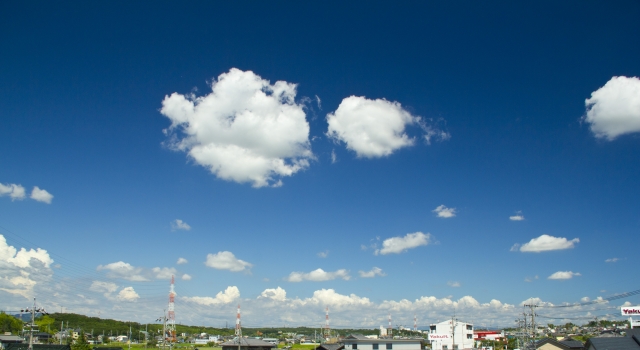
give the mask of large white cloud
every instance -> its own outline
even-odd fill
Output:
[[[31,193],[30,198],[44,203],[51,204],[52,200],[55,197],[47,191],[43,189],[41,189],[37,186],[34,186]]]
[[[273,84],[250,71],[243,71],[233,68],[227,73],[223,73],[211,84],[212,92],[206,96],[198,97],[174,93],[163,100],[161,113],[169,118],[173,124],[165,131],[172,136],[170,143],[176,149],[188,152],[189,156],[199,164],[207,168],[219,178],[240,183],[251,183],[254,187],[273,186],[281,186],[281,177],[290,176],[308,167],[310,159],[314,157],[310,149],[309,134],[309,127],[302,104],[295,103],[296,85],[281,80]],[[174,133],[178,127],[184,135],[182,138]]]
[[[18,184],[4,184],[0,183],[0,196],[8,196],[13,200],[21,200],[25,198],[25,191],[24,187]]]
[[[208,306],[220,304],[228,304],[232,302],[240,297],[240,293],[239,289],[235,286],[230,286],[224,291],[218,292],[215,297],[201,297],[197,296],[193,297],[182,297],[181,299],[187,302]]]
[[[384,240],[382,244],[382,249],[375,249],[375,255],[379,254],[384,255],[393,253],[397,254],[405,252],[406,250],[415,248],[420,246],[424,246],[428,245],[431,241],[431,236],[429,233],[425,234],[421,232],[417,232],[413,233],[409,233],[403,237],[392,237]]]
[[[318,282],[321,281],[325,281],[337,279],[349,280],[351,278],[348,271],[344,269],[340,269],[336,271],[332,272],[325,271],[320,268],[315,270],[308,273],[298,272],[291,272],[289,276],[285,279],[290,282],[314,281]]]
[[[540,252],[558,250],[562,250],[574,248],[575,244],[580,242],[579,238],[569,240],[563,237],[555,237],[548,235],[544,234],[539,237],[535,238],[530,241],[522,245],[516,244],[511,248],[511,251],[532,252],[538,253]]]
[[[222,251],[215,254],[208,254],[206,260],[205,264],[206,266],[221,270],[228,270],[233,272],[237,272],[242,271],[249,269],[253,266],[252,264],[242,260],[236,258],[232,252],[226,251]]]
[[[327,135],[335,140],[345,142],[348,149],[355,151],[358,157],[370,158],[388,156],[396,150],[414,144],[414,140],[405,133],[406,126],[420,122],[420,117],[415,117],[402,108],[401,104],[397,102],[391,102],[384,99],[371,100],[364,97],[351,96],[343,99],[336,111],[327,115],[328,129]]]
[[[621,135],[636,132],[640,132],[640,79],[636,77],[629,77],[620,76],[611,78],[603,87],[591,93],[591,98],[586,99],[585,103],[587,111],[584,120],[590,124],[590,128],[596,137],[612,140]]]
[[[54,262],[46,250],[39,248],[28,250],[24,248],[17,249],[7,243],[6,238],[0,234],[0,291],[22,296],[28,298],[33,297],[33,290],[38,284],[48,281],[53,272],[50,267]]]

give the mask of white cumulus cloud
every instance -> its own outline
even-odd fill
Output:
[[[4,184],[0,183],[0,196],[8,196],[13,200],[21,200],[25,198],[25,188],[18,184]]]
[[[119,286],[114,283],[110,282],[98,281],[93,281],[89,289],[92,291],[100,292],[111,293],[115,292],[118,288],[118,287]]]
[[[175,220],[171,222],[171,226],[172,230],[183,230],[187,231],[191,230],[191,226],[182,220],[178,219]]]
[[[97,268],[98,271],[107,271],[107,276],[111,278],[119,278],[131,281],[147,281],[150,279],[144,275],[144,269],[140,267],[135,267],[128,263],[121,261],[116,262],[104,265],[99,265]]]
[[[191,278],[193,277],[188,274],[183,274],[181,278],[182,280],[186,280],[187,281],[193,279]]]
[[[51,202],[54,196],[47,191],[43,189],[41,189],[37,186],[33,186],[32,192],[30,198],[44,203],[51,204]]]
[[[281,178],[292,175],[309,167],[309,160],[314,158],[310,148],[309,135],[309,127],[304,110],[304,105],[295,102],[296,84],[280,81],[273,84],[250,71],[243,71],[233,68],[227,73],[223,73],[212,84],[212,93],[201,97],[187,96],[176,93],[165,97],[162,103],[161,113],[169,118],[173,124],[165,131],[170,135],[170,143],[173,148],[184,151],[197,163],[207,168],[218,178],[241,183],[251,183],[253,187],[278,186],[282,184]],[[180,130],[183,135],[176,135],[176,129]]]
[[[538,253],[545,251],[562,250],[574,248],[575,244],[579,242],[579,239],[577,238],[570,240],[563,237],[555,237],[548,235],[544,234],[539,237],[534,238],[530,241],[524,244],[515,244],[511,249],[511,251],[532,252]]]
[[[31,249],[20,248],[19,250],[7,243],[5,237],[0,234],[0,290],[11,294],[18,295],[28,298],[32,297],[34,288],[39,285],[49,280],[53,273],[50,267],[54,261],[49,255],[47,251],[41,248]]]
[[[186,264],[188,263],[188,260],[184,258],[180,257],[177,261],[178,266],[179,265]]]
[[[98,271],[106,271],[109,278],[123,279],[134,282],[142,282],[149,281],[153,279],[171,279],[171,277],[177,273],[176,268],[158,267],[150,268],[136,267],[128,263],[121,261],[116,262],[104,265],[99,265],[97,268]]]
[[[382,249],[376,249],[374,253],[376,255],[380,254],[383,255],[394,253],[397,254],[405,252],[406,250],[415,248],[421,246],[425,246],[431,243],[431,236],[429,233],[425,234],[421,232],[417,232],[413,233],[409,233],[403,237],[393,237],[386,239],[382,242]]]
[[[374,267],[369,271],[359,271],[359,276],[362,278],[372,278],[378,276],[386,276],[386,275],[381,268],[375,267]]]
[[[419,122],[420,118],[413,116],[408,112],[397,102],[391,102],[384,99],[371,100],[364,97],[350,96],[343,100],[336,111],[327,115],[327,121],[329,125],[327,135],[337,141],[345,142],[348,149],[355,151],[358,157],[370,158],[388,156],[396,150],[414,144],[414,140],[405,133],[405,127]]]
[[[133,287],[125,287],[118,293],[116,298],[120,301],[129,301],[129,302],[138,300],[140,297]]]
[[[175,268],[159,267],[155,267],[150,271],[152,271],[155,278],[158,279],[170,279],[176,274],[176,270]]]
[[[206,306],[216,305],[223,304],[228,304],[232,302],[240,297],[240,293],[239,289],[235,286],[228,286],[225,291],[218,292],[215,297],[201,297],[197,296],[193,297],[182,297],[182,300],[193,303]]]
[[[613,140],[620,135],[637,132],[640,132],[640,79],[636,77],[631,77],[620,76],[612,77],[603,87],[591,93],[591,98],[585,99],[586,111],[586,115],[583,119],[590,124],[591,130],[597,138],[605,138],[608,140]]]
[[[270,299],[278,301],[285,301],[286,299],[286,291],[282,288],[278,286],[277,288],[273,289],[266,289],[262,292],[258,298],[263,298]]]
[[[437,217],[444,218],[450,218],[455,217],[456,209],[454,208],[449,208],[444,205],[441,205],[436,208],[432,211],[436,213]]]
[[[205,264],[206,266],[221,270],[228,270],[234,272],[245,271],[243,270],[250,269],[253,265],[243,260],[237,259],[233,253],[228,251],[222,251],[215,254],[208,254],[206,260]]]
[[[555,280],[564,280],[573,278],[575,276],[581,276],[581,274],[576,272],[577,273],[575,273],[571,271],[558,271],[549,276],[548,279]]]
[[[338,270],[333,272],[327,272],[320,268],[315,270],[308,273],[298,272],[293,272],[285,279],[290,282],[315,281],[325,281],[337,279],[349,280],[350,276],[347,270],[343,269]]]

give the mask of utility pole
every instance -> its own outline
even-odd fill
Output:
[[[28,350],[33,350],[33,327],[35,323],[35,315],[36,313],[40,313],[48,315],[48,314],[44,309],[36,307],[36,298],[34,297],[33,307],[31,308],[21,309],[20,312],[27,312],[31,313],[31,322],[29,326],[29,343]]]
[[[163,350],[165,349],[166,341],[166,325],[167,321],[166,310],[163,310],[163,316],[157,319],[156,321],[162,321],[163,323],[162,342],[162,348]]]
[[[457,321],[454,314],[454,316],[452,316],[451,325],[452,323],[452,350],[456,350],[455,343],[455,329]]]
[[[526,345],[525,346],[532,349],[535,349],[535,340],[537,333],[537,327],[535,321],[535,308],[539,306],[538,305],[532,304],[525,304],[524,307],[529,307],[530,311],[530,313],[528,314],[531,318],[530,327],[529,332],[526,332],[529,338]],[[527,314],[525,313],[525,323]]]

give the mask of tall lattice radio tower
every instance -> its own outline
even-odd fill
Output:
[[[241,321],[240,304],[238,304],[237,310],[237,314],[235,330],[235,334],[238,338],[238,341],[240,345],[240,343],[242,336],[241,325]]]
[[[172,275],[170,287],[169,298],[168,310],[167,325],[167,338],[171,343],[175,343],[177,339],[176,338],[175,314],[174,301],[175,297],[174,284],[174,276]]]
[[[329,339],[330,338],[330,334],[329,317],[329,309],[327,305],[326,310],[326,317],[324,331],[324,337],[325,339]]]

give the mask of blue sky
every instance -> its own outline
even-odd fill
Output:
[[[151,322],[166,308],[170,274],[176,275],[176,320],[181,323],[220,326],[233,321],[237,302],[243,305],[243,325],[321,325],[328,305],[335,327],[384,325],[389,312],[397,324],[412,325],[414,313],[423,325],[456,315],[479,325],[511,325],[529,298],[549,308],[538,312],[559,323],[595,315],[616,314],[623,303],[640,304],[638,296],[594,305],[560,309],[548,306],[589,301],[639,289],[633,277],[634,240],[639,229],[640,162],[640,48],[638,44],[640,4],[633,1],[606,3],[569,1],[565,2],[403,2],[210,3],[206,2],[4,3],[0,6],[0,31],[3,35],[0,63],[0,233],[6,242],[0,242],[0,309],[17,310],[35,296],[49,309]]]

